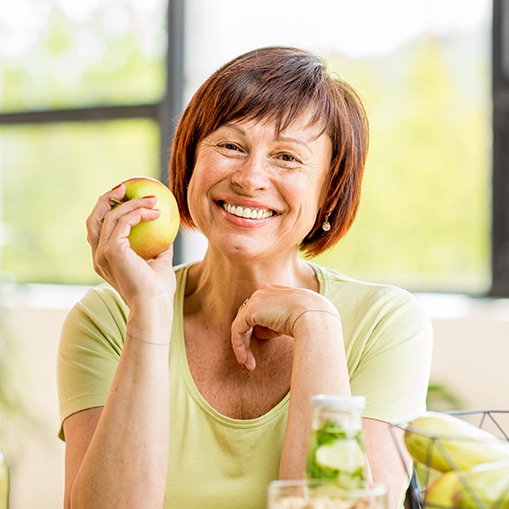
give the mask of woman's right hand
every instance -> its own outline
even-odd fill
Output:
[[[128,237],[132,227],[143,221],[156,220],[161,212],[155,208],[157,199],[153,196],[129,200],[116,206],[115,201],[120,201],[124,198],[126,190],[123,183],[100,197],[87,220],[87,240],[91,246],[95,271],[118,291],[128,306],[139,298],[145,301],[162,296],[173,296],[176,287],[175,276],[172,266],[173,260],[173,250],[172,246],[153,259],[146,261],[131,249]]]

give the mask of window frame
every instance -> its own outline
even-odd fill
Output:
[[[490,295],[496,297],[509,297],[509,0],[493,0],[492,51],[492,128],[493,132],[492,157],[492,184],[491,265],[492,281]]]

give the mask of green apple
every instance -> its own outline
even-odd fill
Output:
[[[140,256],[147,260],[153,258],[168,248],[176,237],[180,224],[180,219],[177,202],[173,194],[168,187],[158,180],[148,177],[141,176],[129,178],[123,182],[127,191],[123,201],[150,196],[154,196],[158,199],[154,208],[160,210],[160,216],[154,220],[141,222],[132,228],[128,238],[132,249]]]

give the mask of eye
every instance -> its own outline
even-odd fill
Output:
[[[238,151],[240,150],[239,146],[234,143],[228,142],[226,142],[221,144],[221,147],[227,150]]]
[[[280,165],[290,168],[296,167],[302,164],[302,160],[298,156],[293,153],[287,152],[282,152],[276,155],[276,159],[278,160]]]

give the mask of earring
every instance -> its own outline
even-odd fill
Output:
[[[330,215],[330,213],[328,213],[325,218],[323,223],[322,224],[322,229],[323,231],[328,232],[331,228],[331,226],[328,220]]]

